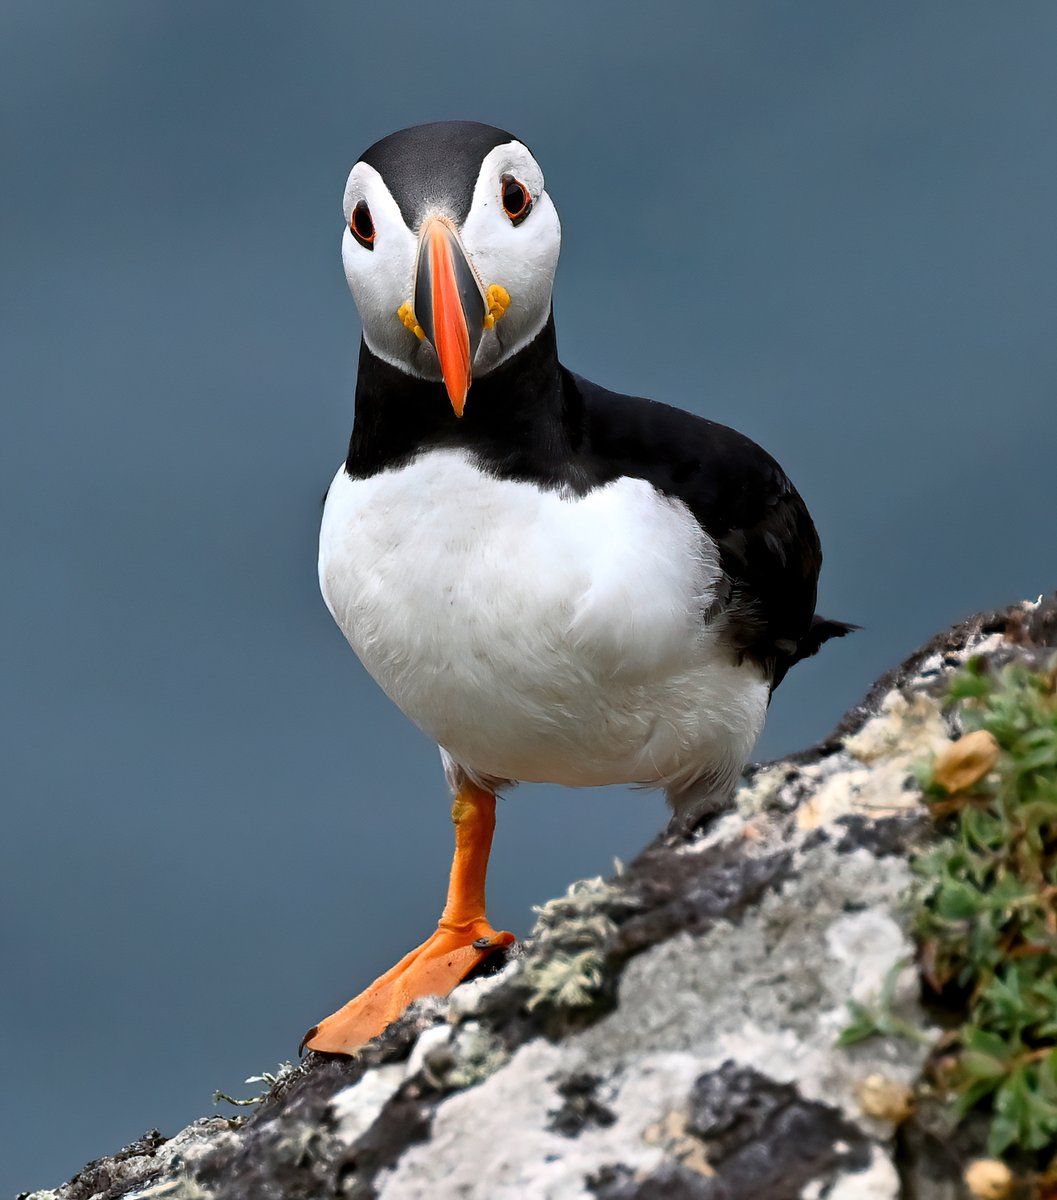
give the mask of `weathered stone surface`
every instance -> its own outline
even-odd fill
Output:
[[[792,758],[750,770],[731,807],[690,835],[662,835],[615,879],[583,881],[542,909],[533,937],[494,974],[462,985],[448,1000],[422,1002],[356,1060],[311,1054],[245,1120],[202,1119],[167,1141],[154,1131],[115,1156],[97,1161],[41,1200],[115,1200],[126,1196],[203,1200],[317,1200],[321,1197],[400,1200],[442,1196],[481,1200],[959,1200],[962,1168],[978,1149],[971,1125],[952,1136],[935,1114],[877,1102],[878,1095],[908,1096],[936,1031],[921,1004],[908,925],[909,853],[931,829],[911,772],[961,732],[938,700],[948,675],[972,655],[1043,663],[1057,643],[1057,604],[1052,600],[979,616],[941,634],[880,681],[821,744]],[[895,1014],[918,1038],[875,1038],[846,1050],[835,1045],[852,1001],[875,1006],[888,979]]]

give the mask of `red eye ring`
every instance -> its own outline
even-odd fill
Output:
[[[360,200],[355,207],[350,217],[349,230],[360,245],[369,250],[373,250],[375,238],[375,229],[372,216],[366,201]]]
[[[501,179],[501,197],[504,210],[514,226],[518,225],[528,216],[532,206],[532,200],[528,188],[515,177],[509,174],[504,174]]]

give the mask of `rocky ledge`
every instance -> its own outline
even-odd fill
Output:
[[[879,682],[824,743],[785,760],[750,769],[731,807],[688,836],[661,836],[614,878],[581,881],[542,908],[531,938],[493,973],[465,983],[448,999],[420,1003],[356,1059],[313,1054],[281,1074],[249,1118],[203,1117],[170,1139],[153,1132],[113,1156],[94,1161],[56,1191],[33,1193],[33,1200],[116,1200],[121,1197],[191,1200],[285,1200],[454,1197],[480,1200],[952,1200],[1007,1191],[981,1191],[966,1170],[983,1145],[971,1122],[955,1131],[930,1116],[918,1084],[941,1017],[922,1003],[912,936],[910,855],[933,831],[913,770],[961,735],[956,712],[941,702],[949,675],[972,657],[1042,663],[1057,645],[1057,601],[1050,599],[977,616],[939,635]],[[844,1048],[836,1043],[849,1024],[849,1004],[884,1012],[880,1034]]]

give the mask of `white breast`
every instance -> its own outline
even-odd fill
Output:
[[[762,726],[768,691],[763,678],[732,663],[717,645],[717,629],[702,619],[721,574],[716,550],[683,503],[662,497],[646,482],[625,477],[578,497],[485,474],[463,451],[435,451],[368,479],[352,479],[340,468],[328,495],[321,532],[319,567],[322,592],[332,614],[366,668],[403,711],[472,775],[496,779],[555,782],[575,786],[620,782],[654,783],[678,790],[700,776],[740,770]]]

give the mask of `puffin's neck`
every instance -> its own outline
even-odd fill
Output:
[[[583,440],[583,404],[578,392],[558,361],[553,314],[539,335],[513,357],[470,385],[463,418],[456,418],[442,383],[417,379],[383,361],[362,342],[356,390],[355,417],[345,470],[360,479],[403,464],[424,450],[436,448],[467,449],[489,470],[502,477],[529,479],[551,486],[576,485],[575,456]]]

